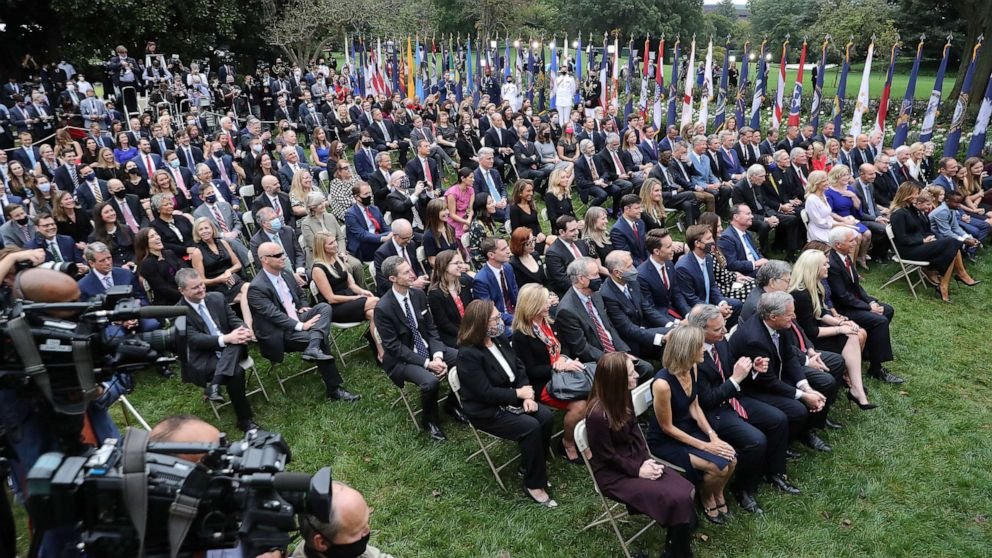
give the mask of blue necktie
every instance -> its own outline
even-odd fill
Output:
[[[754,245],[750,235],[745,232],[742,235],[744,242],[745,247],[751,257],[755,261],[762,259],[758,251]]]
[[[701,269],[704,281],[705,291],[705,303],[710,305],[710,279],[708,274],[707,263],[705,259],[701,264]]]
[[[491,196],[495,202],[501,201],[502,197],[496,188],[490,171],[485,171],[484,173],[489,190]]]
[[[28,156],[31,163],[32,169],[36,164],[36,162],[35,157],[33,152],[33,148],[27,147],[25,148],[24,148]]]
[[[197,309],[198,313],[201,317],[207,327],[209,333],[213,336],[219,335],[219,331],[214,323],[207,310],[204,303],[200,303],[202,304],[197,305]]]
[[[868,185],[864,185],[863,189],[865,196],[866,207],[868,215],[875,217],[875,211],[873,199]]]
[[[414,347],[417,353],[422,357],[426,359],[429,357],[429,351],[424,339],[420,333],[414,316],[414,312],[408,296],[405,300],[407,323],[414,337]]]

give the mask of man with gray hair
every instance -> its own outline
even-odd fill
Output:
[[[575,180],[582,201],[590,206],[601,206],[611,196],[616,197],[621,189],[606,180],[607,170],[605,163],[596,154],[595,145],[591,139],[584,139],[579,142],[579,154],[576,159],[574,168]]]
[[[282,158],[282,163],[279,169],[278,175],[282,191],[289,193],[293,178],[297,172],[311,172],[309,165],[301,161],[297,147],[287,145],[280,151]]]
[[[522,179],[532,180],[536,191],[541,192],[547,190],[547,180],[555,165],[542,164],[540,156],[533,142],[528,139],[529,129],[522,124],[517,130],[518,140],[513,147],[514,151],[513,157],[518,175]]]
[[[482,193],[487,193],[493,198],[496,208],[494,219],[500,222],[506,221],[507,215],[508,196],[500,172],[494,169],[495,159],[495,151],[489,147],[483,147],[478,152],[478,167],[474,172],[474,189],[477,196]]]
[[[623,250],[614,250],[606,256],[605,265],[610,274],[600,291],[609,319],[616,327],[621,337],[630,345],[632,353],[642,358],[660,358],[663,345],[675,323],[661,315],[656,308],[643,297],[639,283],[637,270],[630,252]]]
[[[776,230],[775,246],[785,250],[787,259],[793,259],[796,251],[806,236],[801,220],[796,216],[791,206],[785,208],[776,195],[776,201],[769,202],[766,198],[764,186],[768,179],[767,172],[761,164],[754,164],[747,169],[745,177],[734,186],[732,193],[732,201],[733,205],[746,204],[750,209],[753,216],[752,222],[748,228],[758,234],[761,250],[766,253],[770,250],[767,243],[769,234],[772,229]],[[789,209],[783,213],[782,209]]]
[[[576,259],[568,265],[566,271],[571,287],[560,300],[556,320],[563,353],[584,362],[596,362],[605,354],[616,352],[631,352],[630,347],[620,335],[609,318],[602,296],[599,292],[603,280],[599,277],[599,263],[593,258],[583,257]],[[650,364],[642,360],[635,360],[635,366],[641,379],[648,378],[654,373]]]
[[[827,396],[813,388],[805,373],[799,355],[802,351],[796,345],[796,336],[786,334],[792,328],[795,317],[794,303],[791,295],[785,292],[771,292],[763,294],[758,304],[757,313],[750,319],[740,323],[731,340],[731,353],[734,360],[744,357],[750,358],[754,364],[754,370],[744,382],[743,388],[751,397],[780,409],[789,419],[791,438],[796,438],[814,449],[827,452],[833,450],[812,429],[824,420],[828,403]]]
[[[741,309],[740,321],[748,320],[755,314],[761,295],[767,292],[780,291],[787,291],[791,280],[791,265],[787,262],[780,260],[769,260],[766,264],[760,267],[755,274],[755,286],[750,292]]]
[[[726,214],[727,200],[730,196],[730,186],[722,183],[719,177],[714,173],[710,157],[707,153],[707,138],[703,134],[692,137],[692,148],[689,152],[689,158],[693,171],[691,181],[693,189],[698,193],[707,193],[714,197],[712,206],[707,199],[702,199],[697,195],[697,200],[700,204],[705,203],[712,210],[718,213]]]
[[[620,157],[620,137],[616,132],[612,132],[607,135],[605,148],[598,155],[606,171],[604,178],[617,191],[613,195],[613,212],[615,216],[619,216],[620,210],[620,200],[622,196],[630,193],[643,182],[643,178],[637,179],[627,170]]]
[[[743,392],[741,387],[755,369],[753,359],[741,356],[736,362],[732,361],[725,320],[719,307],[704,304],[695,306],[686,319],[687,325],[697,327],[704,331],[704,358],[697,368],[698,401],[709,422],[720,438],[733,446],[738,453],[738,463],[734,482],[731,489],[743,509],[750,513],[763,513],[754,495],[762,475],[775,487],[787,493],[798,494],[800,490],[790,483],[786,475],[789,425],[787,416],[780,410]]]

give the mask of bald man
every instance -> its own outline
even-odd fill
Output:
[[[302,515],[301,530],[304,544],[297,546],[292,558],[326,558],[342,556],[361,558],[394,558],[367,544],[371,533],[369,525],[370,509],[361,493],[342,482],[334,481],[332,487],[330,518],[326,520],[310,515]]]

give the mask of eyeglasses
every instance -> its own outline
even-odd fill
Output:
[[[276,258],[283,258],[285,254],[283,253],[285,252],[279,252],[279,253],[261,256],[263,257]]]

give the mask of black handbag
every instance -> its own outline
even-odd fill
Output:
[[[550,395],[556,399],[562,401],[569,401],[582,400],[586,399],[591,389],[596,367],[596,363],[585,363],[583,371],[571,371],[555,372],[552,376],[551,381],[547,389]]]

